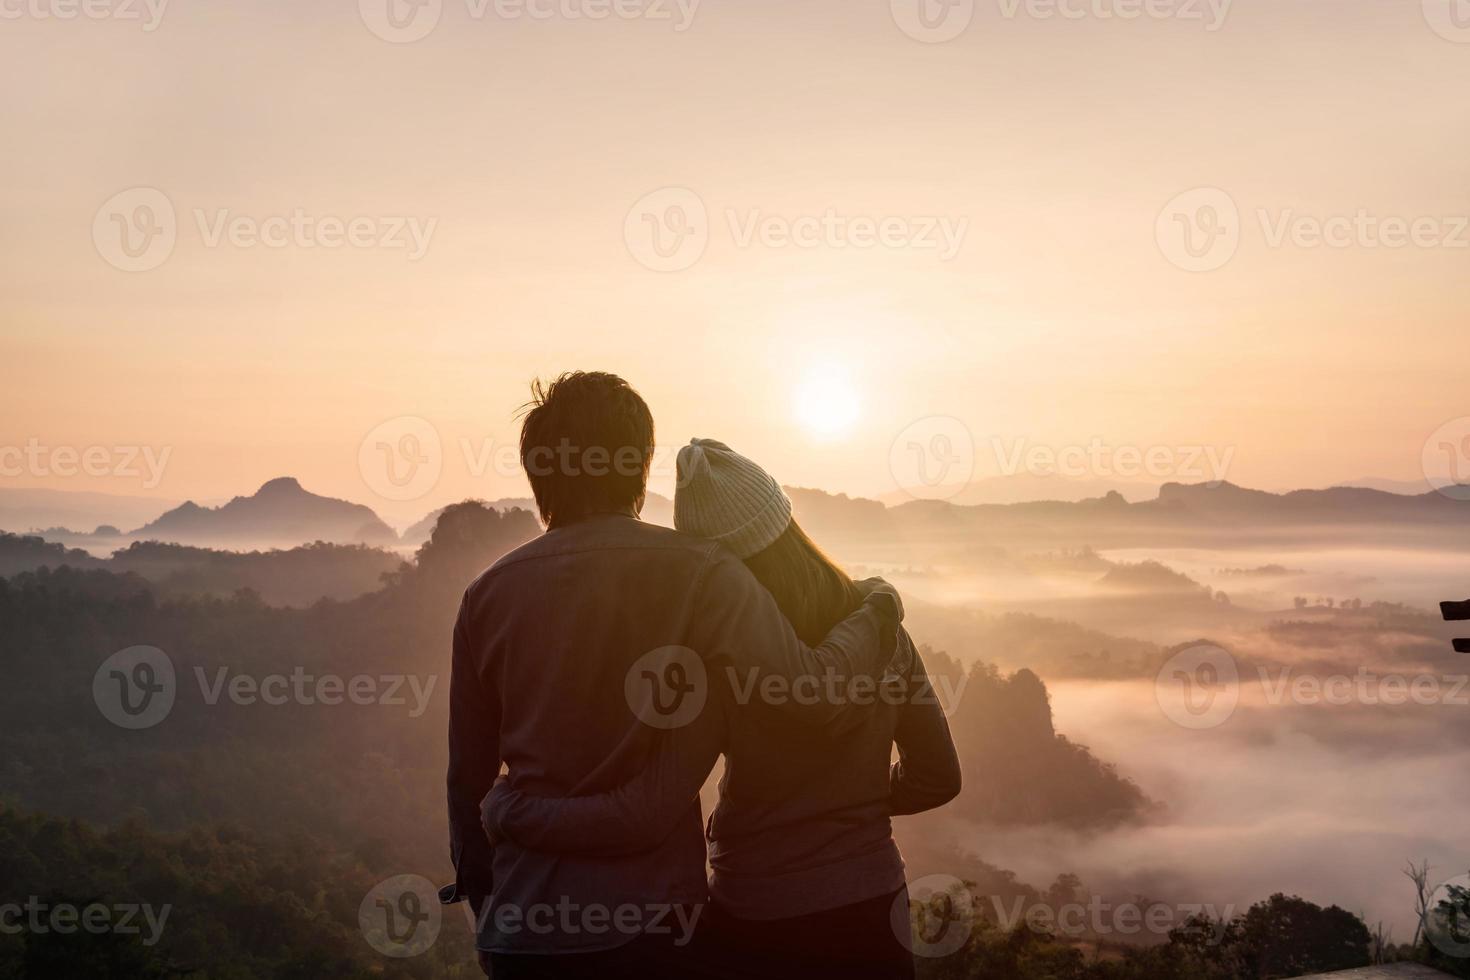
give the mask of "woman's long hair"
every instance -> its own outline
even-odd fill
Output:
[[[851,578],[826,555],[793,520],[778,539],[762,551],[745,559],[745,563],[757,579],[771,594],[801,640],[809,646],[819,645],[832,629],[862,604],[862,596]]]

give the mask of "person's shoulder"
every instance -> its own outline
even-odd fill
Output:
[[[535,559],[549,553],[547,545],[550,534],[544,531],[542,534],[505,553],[482,571],[471,583],[471,589],[481,586],[506,568],[527,560]]]
[[[759,584],[744,562],[726,547],[718,542],[664,526],[640,521],[618,521],[616,526],[599,531],[598,547],[652,550],[662,550],[673,560],[686,563],[697,585],[714,584],[714,590],[738,594],[748,589],[760,589]]]
[[[500,557],[471,582],[468,590],[479,593],[494,587],[495,583],[528,563],[591,552],[619,550],[660,550],[685,557],[695,563],[704,564],[723,557],[739,562],[717,543],[666,527],[635,519],[615,519],[582,524],[546,532]]]
[[[736,601],[746,593],[755,592],[767,594],[744,561],[723,545],[706,539],[693,538],[702,547],[703,561],[700,579],[707,587],[702,590],[705,594]]]
[[[584,525],[575,525],[562,531],[551,532],[543,536],[545,554],[572,553],[580,551],[629,549],[662,550],[702,557],[712,556],[723,549],[716,543],[666,526],[635,519],[615,519]]]
[[[637,546],[664,548],[706,555],[722,549],[714,542],[662,525],[640,521],[626,521],[621,531],[629,542]]]

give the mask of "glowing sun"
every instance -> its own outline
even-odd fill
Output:
[[[795,391],[794,408],[797,422],[812,435],[824,439],[834,439],[850,431],[858,419],[860,412],[860,401],[857,388],[850,374],[838,366],[824,365],[808,371],[799,382]]]

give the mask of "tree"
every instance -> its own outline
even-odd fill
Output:
[[[1428,901],[1430,890],[1428,884],[1430,867],[1426,860],[1417,865],[1410,862],[1403,871],[1404,875],[1409,878],[1415,887],[1416,897],[1415,903],[1416,925],[1412,945],[1417,947],[1423,935],[1423,929],[1429,913]]]
[[[436,582],[447,582],[461,589],[498,557],[538,535],[539,528],[534,517],[526,511],[515,509],[502,512],[477,501],[467,501],[444,508],[429,539],[418,550],[414,570],[418,577]]]
[[[1367,927],[1358,917],[1334,905],[1325,909],[1298,897],[1277,893],[1264,902],[1255,904],[1243,917],[1239,940],[1253,976],[1260,978],[1283,977],[1342,970],[1369,965],[1371,936]]]

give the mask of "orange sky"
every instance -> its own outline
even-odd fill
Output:
[[[520,493],[519,476],[472,462],[515,438],[512,414],[531,376],[587,366],[623,372],[652,402],[664,442],[718,436],[765,463],[785,482],[876,495],[894,490],[894,441],[921,418],[954,417],[973,441],[975,476],[997,472],[996,446],[1212,447],[1230,455],[1229,480],[1255,486],[1315,485],[1369,475],[1413,479],[1430,433],[1470,413],[1469,234],[1455,219],[1470,214],[1470,35],[1443,18],[1443,2],[1154,0],[1157,16],[1123,17],[1131,0],[1062,0],[1071,17],[1046,17],[1046,0],[980,2],[969,25],[944,44],[914,38],[913,0],[622,1],[618,9],[646,15],[593,18],[608,0],[443,1],[426,37],[395,44],[383,3],[135,3],[100,18],[58,19],[68,0],[0,0],[0,269],[0,447],[146,446],[170,452],[160,480],[1,466],[0,484],[219,499],[283,474],[403,518],[453,498]],[[402,415],[426,419],[440,439],[437,481],[405,501],[386,498],[359,464],[364,437]],[[1218,190],[1185,200],[1206,244],[1207,205],[1227,200],[1225,251],[1190,257],[1167,207],[1195,187]],[[120,235],[158,222],[172,210],[171,232],[129,257]],[[1344,248],[1317,243],[1314,225],[1346,234]],[[1417,242],[1382,245],[1417,220]]]

